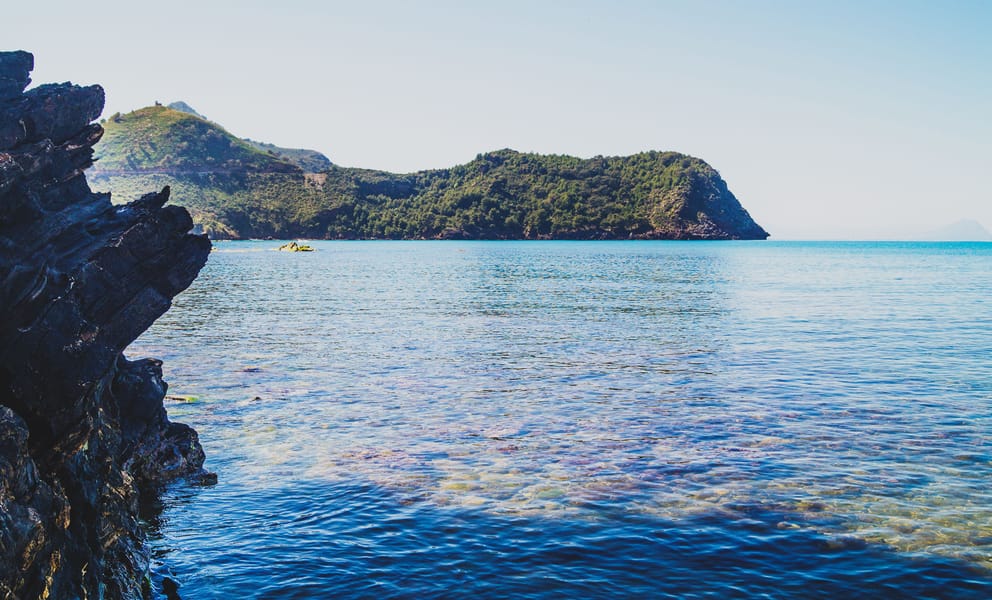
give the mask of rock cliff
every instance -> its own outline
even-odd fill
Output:
[[[162,404],[166,389],[159,360],[126,360],[122,351],[171,306],[171,299],[193,281],[209,255],[210,243],[204,236],[190,235],[192,221],[184,208],[164,205],[170,196],[168,188],[125,205],[113,206],[108,195],[92,193],[82,172],[92,164],[93,147],[104,131],[94,121],[102,111],[105,96],[100,86],[44,85],[25,92],[34,60],[28,52],[0,52],[0,598],[140,598],[148,595],[148,558],[137,516],[139,493],[176,478],[212,479],[202,468],[204,457],[195,430],[169,421]]]

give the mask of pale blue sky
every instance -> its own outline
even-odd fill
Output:
[[[719,170],[752,216],[777,238],[872,238],[913,233],[969,217],[992,229],[992,1],[620,1],[349,2],[289,0],[128,2],[91,0],[26,3],[5,7],[2,47],[30,49],[36,56],[35,82],[62,81],[103,84],[108,96],[106,114],[181,98],[237,135],[288,146],[318,148],[337,164],[403,172],[467,162],[480,152],[501,148],[584,156],[629,154],[648,149],[681,151],[703,158]]]

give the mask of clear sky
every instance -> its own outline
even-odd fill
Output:
[[[337,164],[404,172],[468,162],[479,152],[501,148],[582,156],[629,154],[649,149],[675,150],[701,157],[717,168],[752,216],[778,239],[886,237],[927,230],[967,217],[992,228],[992,0],[675,1],[650,0],[321,1],[313,0],[165,1],[57,0],[5,5],[0,47],[31,50],[36,58],[35,82],[101,83],[107,90],[106,114],[182,99],[235,134],[284,146],[317,148]]]

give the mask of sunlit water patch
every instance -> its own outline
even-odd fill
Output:
[[[170,489],[153,528],[157,552],[187,598],[438,595],[441,590],[499,596],[757,594],[798,598],[818,584],[823,596],[902,590],[908,596],[989,596],[992,564],[992,422],[992,244],[316,242],[313,254],[274,253],[277,242],[220,243],[200,278],[129,352],[163,358],[171,386],[170,417],[196,426],[221,483],[211,489]]]

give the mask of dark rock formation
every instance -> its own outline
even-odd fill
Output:
[[[82,172],[92,164],[92,147],[102,136],[102,127],[91,122],[101,114],[105,96],[100,86],[44,85],[25,92],[34,58],[26,52],[0,53],[0,598],[140,598],[147,595],[148,559],[137,517],[139,492],[181,477],[210,481],[211,475],[202,470],[204,455],[192,428],[169,422],[162,404],[166,389],[159,360],[128,361],[121,352],[170,307],[172,298],[192,282],[209,255],[210,243],[205,237],[188,234],[193,222],[183,207],[163,206],[170,195],[168,188],[123,206],[112,206],[109,195],[92,193]]]

